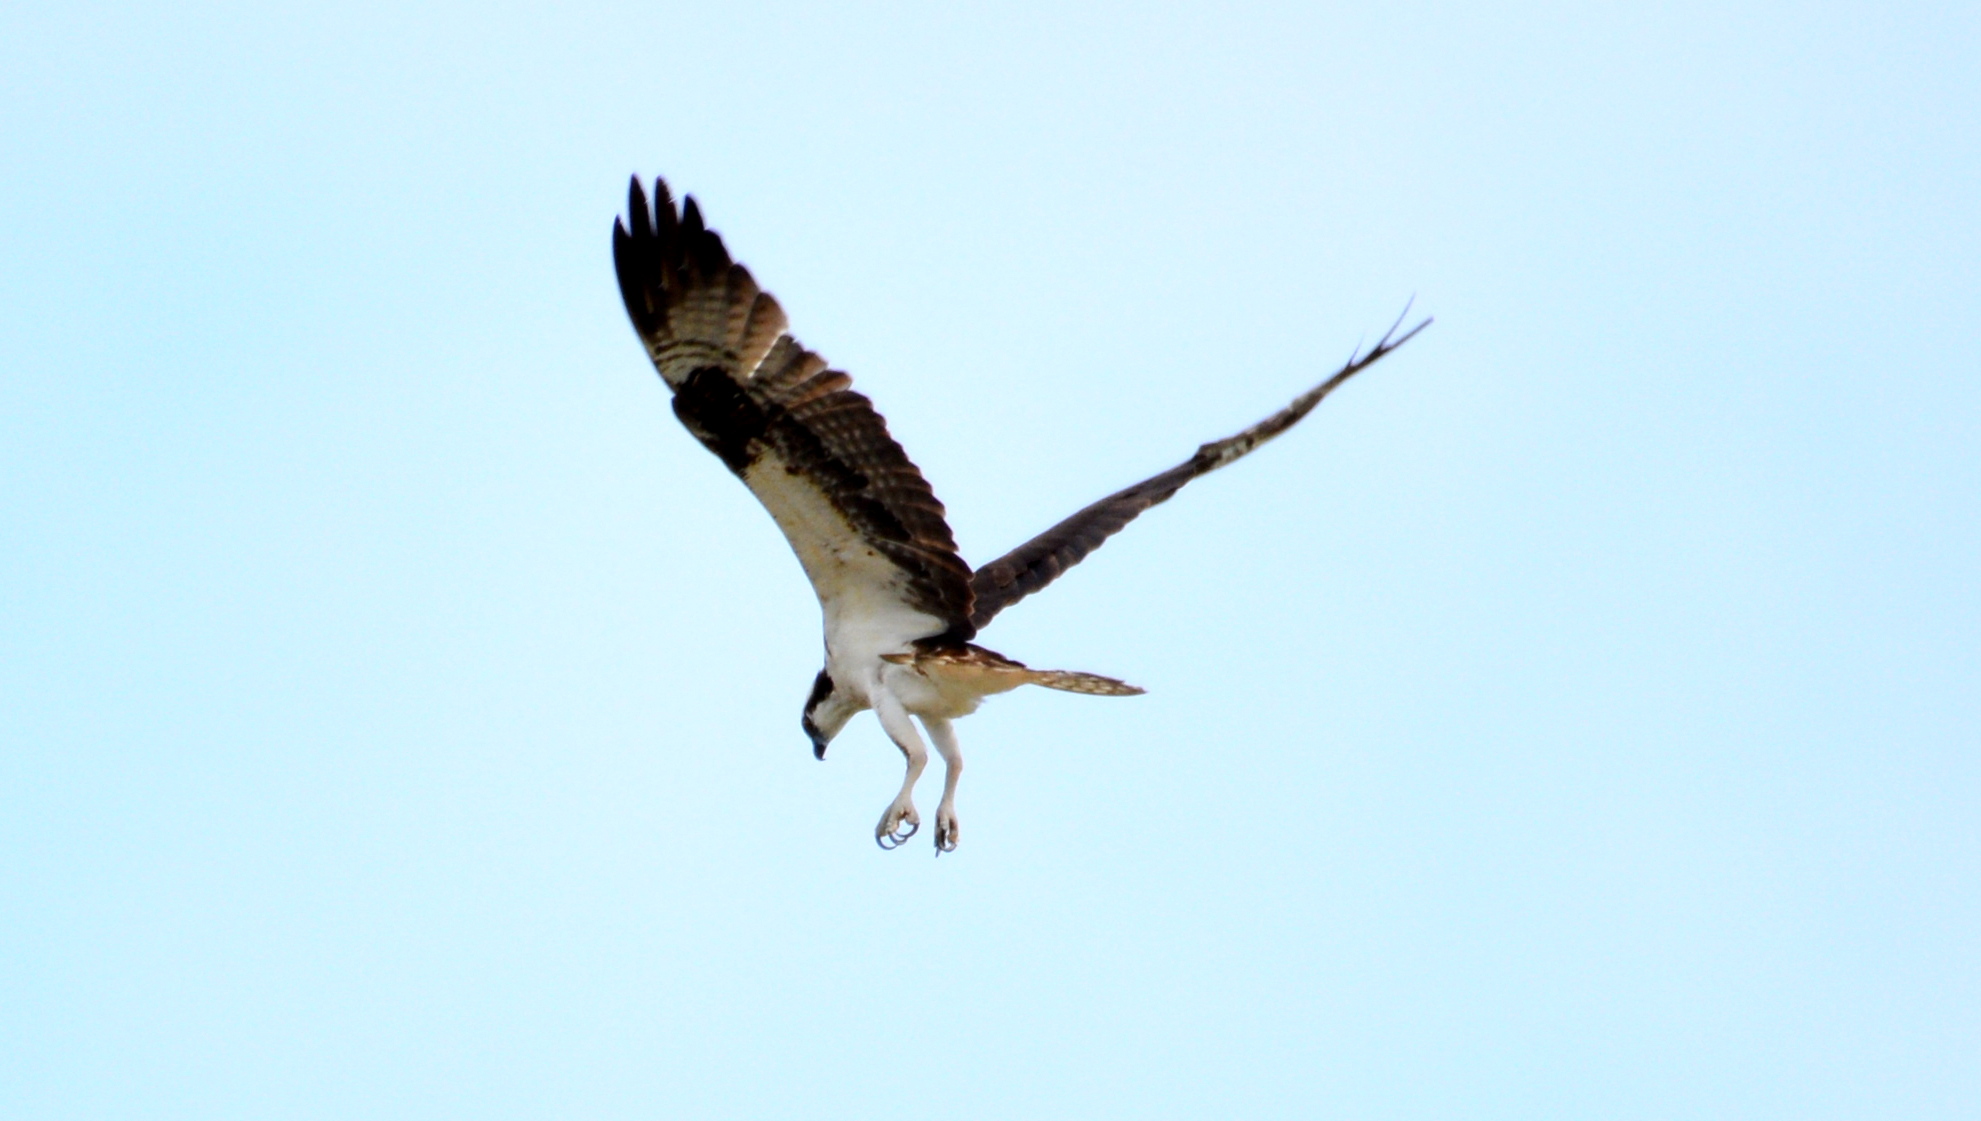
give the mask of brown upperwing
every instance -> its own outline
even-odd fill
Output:
[[[941,502],[865,396],[851,389],[851,378],[790,338],[782,310],[741,265],[732,262],[719,236],[705,227],[696,202],[688,197],[679,215],[663,180],[655,179],[652,208],[636,176],[629,190],[630,229],[615,221],[614,253],[619,283],[629,316],[663,378],[674,392],[674,411],[688,429],[740,477],[768,450],[774,450],[789,470],[810,480],[853,529],[904,574],[907,602],[950,626],[930,643],[959,645],[973,636],[971,570],[960,557]]]
[[[1202,445],[1192,457],[1175,467],[1123,489],[1075,513],[1004,556],[976,570],[972,578],[975,602],[970,621],[979,630],[1003,609],[1051,583],[1146,510],[1169,499],[1187,483],[1240,458],[1296,424],[1336,387],[1403,344],[1432,322],[1428,317],[1400,335],[1401,317],[1367,353],[1358,353],[1328,379],[1294,400],[1289,406],[1234,436]]]

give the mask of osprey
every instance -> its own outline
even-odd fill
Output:
[[[630,227],[615,220],[614,259],[625,307],[686,428],[749,487],[782,529],[812,584],[823,610],[825,661],[806,702],[801,723],[818,759],[854,714],[870,708],[906,758],[904,782],[874,831],[881,848],[899,847],[921,824],[911,796],[928,754],[911,718],[918,719],[946,763],[934,837],[937,853],[954,850],[960,833],[954,803],[962,761],[951,720],[973,712],[985,697],[1029,684],[1091,695],[1126,696],[1144,691],[1115,679],[1088,673],[1033,669],[970,641],[996,614],[1053,581],[1148,508],[1165,501],[1190,481],[1238,459],[1298,422],[1338,385],[1416,335],[1429,319],[1398,335],[1402,316],[1378,342],[1276,414],[1229,438],[1204,444],[1187,461],[1093,503],[995,561],[975,571],[960,558],[941,503],[867,398],[851,388],[851,379],[791,337],[783,309],[727,251],[690,196],[678,210],[663,180],[655,179],[652,209],[636,175],[629,190]]]

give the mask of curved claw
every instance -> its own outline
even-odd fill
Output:
[[[954,821],[946,821],[938,820],[937,827],[934,838],[935,849],[938,856],[945,852],[952,852],[956,850],[960,831]]]
[[[899,847],[919,831],[919,821],[908,820],[902,823],[906,826],[905,831],[898,827],[890,831],[884,829],[876,832],[876,843],[884,850],[891,850]]]
[[[884,850],[891,850],[898,847],[919,831],[920,819],[912,803],[904,796],[891,804],[881,818],[875,829],[876,843]]]

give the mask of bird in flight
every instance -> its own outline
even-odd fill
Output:
[[[912,793],[928,759],[917,719],[946,764],[934,835],[937,853],[954,850],[960,835],[954,800],[963,763],[951,721],[974,711],[985,697],[1029,684],[1094,696],[1134,696],[1144,690],[1097,674],[1031,668],[971,642],[999,612],[1050,583],[1147,509],[1167,500],[1188,482],[1240,458],[1297,423],[1336,387],[1406,342],[1431,322],[1428,318],[1399,334],[1403,316],[1375,343],[1285,408],[1234,436],[1202,445],[1188,460],[1083,508],[997,560],[974,570],[960,557],[942,504],[849,376],[792,338],[783,309],[727,251],[690,196],[678,209],[663,180],[655,179],[652,208],[637,176],[630,185],[628,222],[614,221],[614,260],[626,309],[686,428],[752,490],[786,536],[821,602],[826,660],[805,703],[801,724],[818,759],[854,715],[870,708],[906,759],[905,780],[874,831],[881,848],[897,848],[921,826]]]

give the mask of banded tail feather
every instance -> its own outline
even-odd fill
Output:
[[[882,654],[882,662],[911,667],[922,675],[948,683],[964,685],[987,695],[1011,690],[1025,684],[1033,684],[1061,691],[1101,696],[1130,696],[1144,694],[1146,690],[1111,677],[1076,671],[1034,669],[1005,656],[973,644],[960,647],[932,647],[908,653]]]

